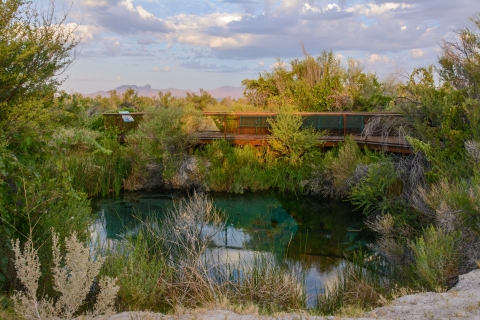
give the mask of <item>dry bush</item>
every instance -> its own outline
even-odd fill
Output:
[[[241,261],[236,264],[231,264],[227,266],[231,269],[224,271],[225,276],[228,276],[228,281],[226,281],[224,287],[229,300],[241,304],[253,303],[271,310],[275,308],[282,309],[288,308],[293,309],[305,308],[305,288],[298,280],[300,272],[293,267],[289,266],[281,267],[273,257],[261,253],[255,255],[251,262]]]
[[[344,308],[350,306],[361,309],[368,309],[380,306],[386,303],[386,297],[388,294],[391,283],[388,278],[383,275],[375,267],[376,263],[378,267],[378,262],[373,262],[373,265],[361,255],[354,257],[353,262],[347,264],[339,272],[336,278],[326,286],[325,293],[318,296],[317,307],[317,311],[322,314],[335,314]]]
[[[212,266],[208,265],[204,258],[204,253],[211,244],[215,236],[224,228],[225,224],[220,213],[214,207],[205,194],[194,192],[188,201],[181,201],[176,207],[165,214],[161,222],[152,224],[145,223],[146,230],[145,235],[162,245],[162,254],[173,271],[167,278],[158,280],[165,289],[165,301],[172,306],[196,307],[197,305],[221,301],[218,285],[210,276]]]
[[[423,231],[423,236],[416,238],[410,245],[414,254],[414,273],[419,277],[420,283],[429,289],[439,292],[444,290],[454,284],[456,279],[460,273],[459,270],[461,263],[459,256],[460,252],[458,248],[460,237],[460,232],[450,232],[430,226]]]
[[[480,142],[478,141],[477,141],[470,140],[465,142],[465,148],[469,157],[476,163],[480,163]]]
[[[366,221],[366,224],[370,229],[378,234],[377,240],[368,246],[375,252],[376,252],[391,265],[401,269],[411,260],[411,255],[406,242],[407,239],[411,238],[414,233],[413,229],[407,225],[397,226],[394,225],[394,217],[390,214],[385,214],[379,215],[372,216],[372,218]]]
[[[424,215],[429,218],[435,227],[450,233],[459,231],[461,235],[458,247],[461,273],[467,272],[473,268],[475,268],[476,262],[480,257],[480,221],[479,217],[480,207],[480,184],[479,179],[475,176],[468,181],[459,181],[454,183],[443,180],[427,188],[419,188],[413,199],[413,203],[416,209]]]
[[[17,291],[13,297],[15,312],[26,319],[49,319],[53,318],[72,319],[75,314],[84,303],[91,286],[101,267],[104,259],[98,258],[96,262],[90,255],[89,247],[78,241],[75,233],[65,239],[65,256],[61,252],[58,237],[53,231],[53,263],[52,272],[54,276],[54,289],[61,295],[55,300],[47,297],[37,300],[38,281],[41,275],[38,254],[30,238],[25,242],[23,253],[18,239],[12,243],[15,259],[14,263],[18,278],[24,287],[24,291]],[[90,316],[96,316],[102,314],[110,314],[114,312],[113,305],[119,287],[115,285],[115,279],[106,278],[100,280],[100,289],[94,309]]]
[[[264,310],[281,310],[304,307],[304,286],[298,283],[298,272],[287,266],[278,264],[276,260],[267,254],[258,254],[253,261],[234,262],[222,249],[216,248],[214,240],[220,237],[219,233],[225,230],[225,220],[205,194],[194,192],[188,200],[183,200],[163,216],[161,221],[145,221],[141,233],[132,246],[125,246],[127,258],[119,257],[116,262],[114,275],[119,275],[120,281],[126,285],[120,290],[120,297],[125,309],[135,308],[140,305],[157,310],[190,308],[219,306],[226,301],[241,305],[254,304]],[[145,298],[149,302],[135,300],[140,296]],[[138,270],[146,270],[141,275]]]
[[[363,130],[362,135],[368,138],[368,136],[380,136],[384,139],[391,137],[404,137],[408,135],[411,127],[406,121],[403,117],[395,116],[380,116],[369,119]]]

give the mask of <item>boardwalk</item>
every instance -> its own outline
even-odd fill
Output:
[[[392,136],[384,137],[379,133],[367,135],[363,135],[364,127],[374,118],[383,118],[402,117],[398,114],[390,113],[344,112],[305,112],[296,114],[302,116],[304,123],[304,127],[312,127],[319,130],[327,130],[330,135],[320,137],[321,145],[325,147],[331,147],[338,146],[339,142],[343,142],[347,135],[351,135],[360,147],[366,147],[373,150],[379,150],[404,154],[408,154],[412,153],[412,149],[404,137]],[[266,119],[275,117],[278,114],[267,112],[204,112],[204,116],[214,118],[218,131],[205,131],[196,133],[199,144],[208,144],[213,141],[223,139],[235,145],[245,145],[247,144],[255,146],[267,145],[269,139],[273,138],[270,134],[270,127]]]
[[[409,154],[413,152],[405,138],[391,135],[383,136],[375,130],[368,135],[364,135],[365,127],[375,119],[386,119],[401,118],[400,114],[381,112],[382,113],[360,112],[300,112],[296,114],[303,118],[303,127],[327,131],[329,135],[320,137],[321,145],[325,147],[334,147],[344,140],[347,135],[351,135],[360,147],[366,147],[373,150],[379,150],[404,154]],[[210,124],[210,128],[196,133],[198,144],[209,144],[216,140],[224,139],[234,145],[247,145],[260,146],[268,144],[268,140],[273,138],[270,133],[270,125],[267,119],[276,117],[278,113],[268,112],[202,112]],[[119,141],[125,143],[125,133],[135,128],[143,117],[145,113],[129,113],[136,120],[132,122],[125,122],[122,114],[114,113],[105,113],[105,126],[117,126],[120,130]]]
[[[215,140],[220,140],[224,139],[235,145],[244,145],[248,144],[254,146],[260,146],[267,145],[272,136],[267,134],[242,134],[228,133],[225,135],[221,131],[214,132],[198,132],[196,135],[199,144],[207,144],[211,143]],[[379,150],[404,154],[410,154],[412,151],[409,145],[405,139],[400,137],[390,137],[370,136],[366,137],[358,135],[351,135],[360,147],[366,147],[372,150]],[[323,142],[322,146],[327,147],[331,147],[338,146],[338,143],[344,141],[344,136],[322,136],[319,140]]]

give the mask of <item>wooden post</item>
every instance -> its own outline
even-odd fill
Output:
[[[224,138],[226,141],[226,115],[224,115]]]
[[[343,124],[344,128],[343,137],[345,141],[346,131],[346,126],[347,122],[346,121],[346,117],[347,117],[345,113],[344,112],[343,119]]]

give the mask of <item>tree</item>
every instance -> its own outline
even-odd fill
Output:
[[[55,19],[53,0],[51,1],[47,12],[38,12],[33,4],[24,0],[5,0],[0,3],[0,103],[12,102],[38,95],[52,94],[62,81],[58,78],[70,65],[76,57],[74,49],[79,41],[74,34],[75,30],[64,26],[66,15],[59,19]]]
[[[203,89],[200,89],[200,95],[198,95],[194,93],[187,92],[186,95],[187,95],[185,99],[186,99],[187,103],[191,103],[196,109],[200,110],[204,110],[209,104],[214,105],[216,105],[218,101],[213,97],[210,93]]]
[[[275,118],[267,119],[267,121],[271,127],[272,139],[267,140],[274,153],[288,163],[295,165],[300,165],[307,153],[320,145],[319,137],[325,133],[324,131],[318,132],[310,128],[303,128],[303,118],[299,115],[293,114],[294,108],[287,105],[282,107],[281,111]]]
[[[342,67],[340,59],[336,57],[333,51],[323,51],[318,57],[310,56],[303,47],[304,58],[291,60],[288,64],[278,60],[276,66],[272,72],[262,72],[258,79],[246,79],[241,82],[245,87],[245,96],[249,102],[257,106],[278,109],[285,103],[295,105],[302,111],[312,111],[317,112],[339,110],[356,110],[361,111],[382,108],[389,104],[391,99],[385,95],[383,86],[379,82],[375,74],[364,72],[358,61],[349,58],[347,69]]]
[[[452,40],[443,39],[440,44],[442,51],[439,61],[440,66],[438,70],[441,79],[449,83],[455,88],[459,90],[463,89],[467,91],[470,98],[480,99],[480,12],[469,18],[470,22],[474,25],[473,29],[465,27],[455,31],[456,39]]]

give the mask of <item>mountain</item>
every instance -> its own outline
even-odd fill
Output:
[[[209,93],[215,98],[219,99],[229,97],[236,99],[243,97],[243,95],[244,89],[241,87],[227,86],[223,86],[212,90],[208,90]]]
[[[122,85],[114,89],[117,93],[122,94],[127,90],[131,88],[137,92],[139,96],[157,96],[159,91],[164,93],[171,92],[173,96],[181,98],[186,96],[186,92],[194,93],[190,90],[185,90],[173,88],[161,89],[154,89],[148,84],[144,86],[128,85]],[[228,97],[228,96],[232,98],[237,99],[243,96],[244,89],[240,87],[228,86],[224,86],[211,90],[207,90],[214,98],[218,99],[222,99]],[[89,94],[84,95],[92,98],[97,96],[108,97],[109,95],[108,91],[99,91]]]

